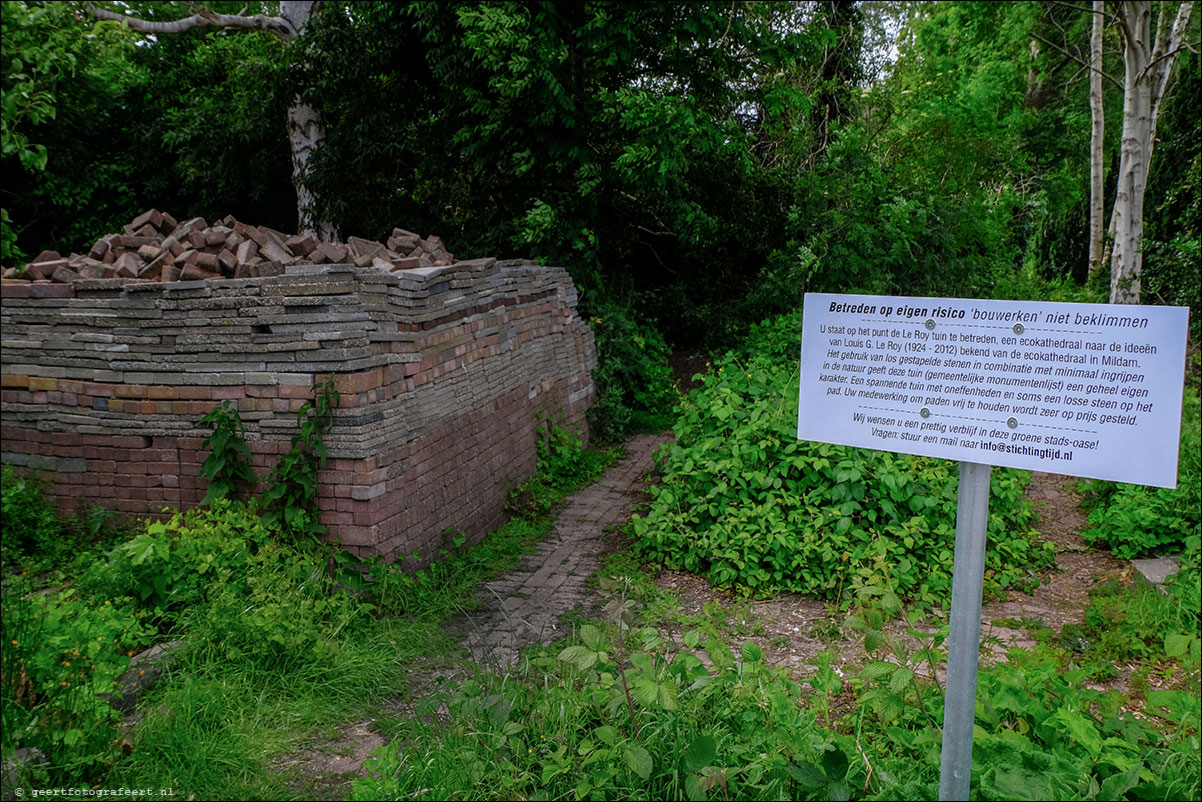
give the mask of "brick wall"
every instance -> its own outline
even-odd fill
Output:
[[[68,512],[91,503],[131,515],[198,503],[204,494],[202,442],[209,432],[195,422],[224,398],[235,402],[245,423],[257,474],[265,476],[298,430],[295,413],[331,372],[342,399],[326,441],[329,459],[320,477],[323,520],[333,537],[362,554],[433,556],[451,527],[475,540],[503,522],[507,489],[534,473],[537,416],[552,417],[583,433],[595,362],[592,333],[575,312],[577,292],[564,269],[487,259],[394,272],[344,265],[296,265],[277,277],[161,283],[118,279],[81,280],[72,284],[4,283],[0,308],[2,459],[43,473],[52,499]]]

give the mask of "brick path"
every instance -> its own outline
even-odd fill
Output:
[[[600,568],[600,557],[612,549],[612,538],[608,530],[629,520],[632,508],[644,500],[643,479],[653,467],[652,455],[659,445],[672,439],[670,434],[637,436],[627,444],[627,457],[606,470],[596,483],[565,499],[552,530],[546,534],[534,552],[523,557],[516,568],[481,588],[478,595],[482,607],[464,616],[458,629],[471,658],[481,665],[504,670],[516,661],[520,648],[537,643],[547,643],[563,635],[560,618],[578,607],[586,615],[595,615],[598,598],[586,585],[588,578]]]

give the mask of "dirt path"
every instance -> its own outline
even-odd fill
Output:
[[[1130,578],[1130,564],[1107,553],[1088,550],[1079,534],[1088,525],[1081,507],[1081,496],[1075,491],[1076,478],[1035,472],[1024,496],[1033,502],[1038,518],[1038,528],[1044,537],[1056,544],[1059,571],[1049,576],[1033,594],[1012,594],[1009,600],[986,604],[982,610],[983,622],[990,625],[985,632],[1008,646],[1030,646],[1033,642],[1024,631],[996,622],[1038,621],[1059,633],[1068,624],[1081,624],[1091,589],[1098,583],[1114,577]]]
[[[982,608],[983,660],[1000,658],[1010,646],[1030,646],[1034,642],[1027,629],[1016,625],[1024,621],[1038,622],[1059,632],[1067,624],[1080,624],[1093,586],[1112,577],[1129,578],[1130,565],[1105,553],[1088,550],[1079,535],[1086,523],[1072,477],[1034,472],[1024,496],[1032,502],[1038,516],[1037,526],[1042,535],[1056,544],[1058,570],[1048,575],[1033,594],[1011,593],[1007,600],[988,602]],[[686,574],[663,572],[656,577],[657,585],[675,595],[684,611],[695,613],[713,602],[726,608],[739,633],[761,646],[770,663],[794,670],[800,675],[809,674],[812,659],[820,652],[831,652],[833,664],[862,664],[867,659],[858,637],[843,626],[844,615],[830,604],[793,594],[760,601],[749,601],[710,587],[705,580]]]

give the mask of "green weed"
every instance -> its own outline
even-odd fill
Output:
[[[292,539],[307,538],[317,539],[326,532],[319,520],[317,471],[325,466],[326,450],[323,438],[333,422],[332,415],[340,400],[340,394],[334,387],[334,377],[332,373],[321,386],[315,387],[315,400],[304,403],[296,415],[301,431],[291,439],[291,447],[267,478],[262,500],[265,520],[269,526]]]
[[[255,483],[257,478],[250,465],[251,453],[245,441],[245,427],[237,410],[227,399],[200,419],[199,424],[212,426],[214,432],[203,441],[203,446],[210,451],[201,467],[200,475],[209,481],[203,503],[208,504],[215,500],[231,496],[236,492],[238,483]]]
[[[1202,408],[1197,387],[1187,387],[1184,394],[1180,438],[1177,488],[1159,488],[1094,480],[1081,481],[1080,485],[1086,496],[1090,528],[1081,534],[1087,543],[1108,548],[1119,557],[1132,558],[1157,553],[1184,551],[1183,567],[1187,577],[1192,577],[1196,585],[1199,569],[1199,542],[1202,538]]]
[[[78,600],[73,588],[50,596],[31,592],[27,581],[8,579],[3,590],[4,629],[0,652],[0,682],[5,752],[15,748],[36,749],[50,760],[36,771],[42,781],[52,784],[90,776],[117,756],[114,746],[116,712],[108,701],[118,679],[129,665],[129,657],[156,634],[127,603],[107,601],[93,607]]]

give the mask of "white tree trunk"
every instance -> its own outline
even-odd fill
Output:
[[[1150,162],[1154,145],[1158,113],[1192,8],[1192,3],[1181,3],[1170,33],[1167,25],[1168,9],[1162,9],[1153,45],[1151,31],[1151,3],[1147,0],[1126,0],[1118,4],[1118,22],[1123,41],[1124,76],[1124,104],[1120,164],[1113,217],[1114,241],[1111,257],[1111,303],[1138,303],[1142,263],[1143,205]]]
[[[1091,276],[1103,264],[1104,168],[1104,118],[1102,80],[1102,35],[1104,19],[1104,0],[1093,0],[1093,22],[1090,43],[1091,52],[1090,69],[1091,144],[1090,153],[1090,220],[1088,262],[1088,271]]]
[[[311,156],[321,145],[325,138],[325,127],[319,111],[306,103],[297,95],[288,111],[287,128],[291,148],[292,178],[297,197],[298,211],[298,232],[302,234],[314,234],[319,240],[330,241],[337,239],[338,233],[336,227],[328,221],[319,219],[314,208],[314,194],[304,183],[309,175],[309,163]],[[305,27],[320,6],[319,0],[283,0],[280,4],[280,16],[289,23],[297,36],[302,35]]]
[[[312,234],[322,241],[334,241],[339,237],[336,227],[328,221],[319,219],[314,210],[314,195],[304,183],[309,174],[309,158],[325,139],[325,130],[319,112],[296,96],[288,112],[287,125],[292,157],[292,177],[297,196],[298,212],[298,231],[302,234]]]
[[[1110,303],[1139,303],[1141,256],[1140,244],[1143,223],[1142,205],[1151,139],[1154,131],[1151,92],[1145,74],[1152,52],[1150,17],[1150,3],[1145,0],[1121,2],[1124,36],[1124,97],[1120,163],[1114,213],[1115,230],[1111,264]]]

